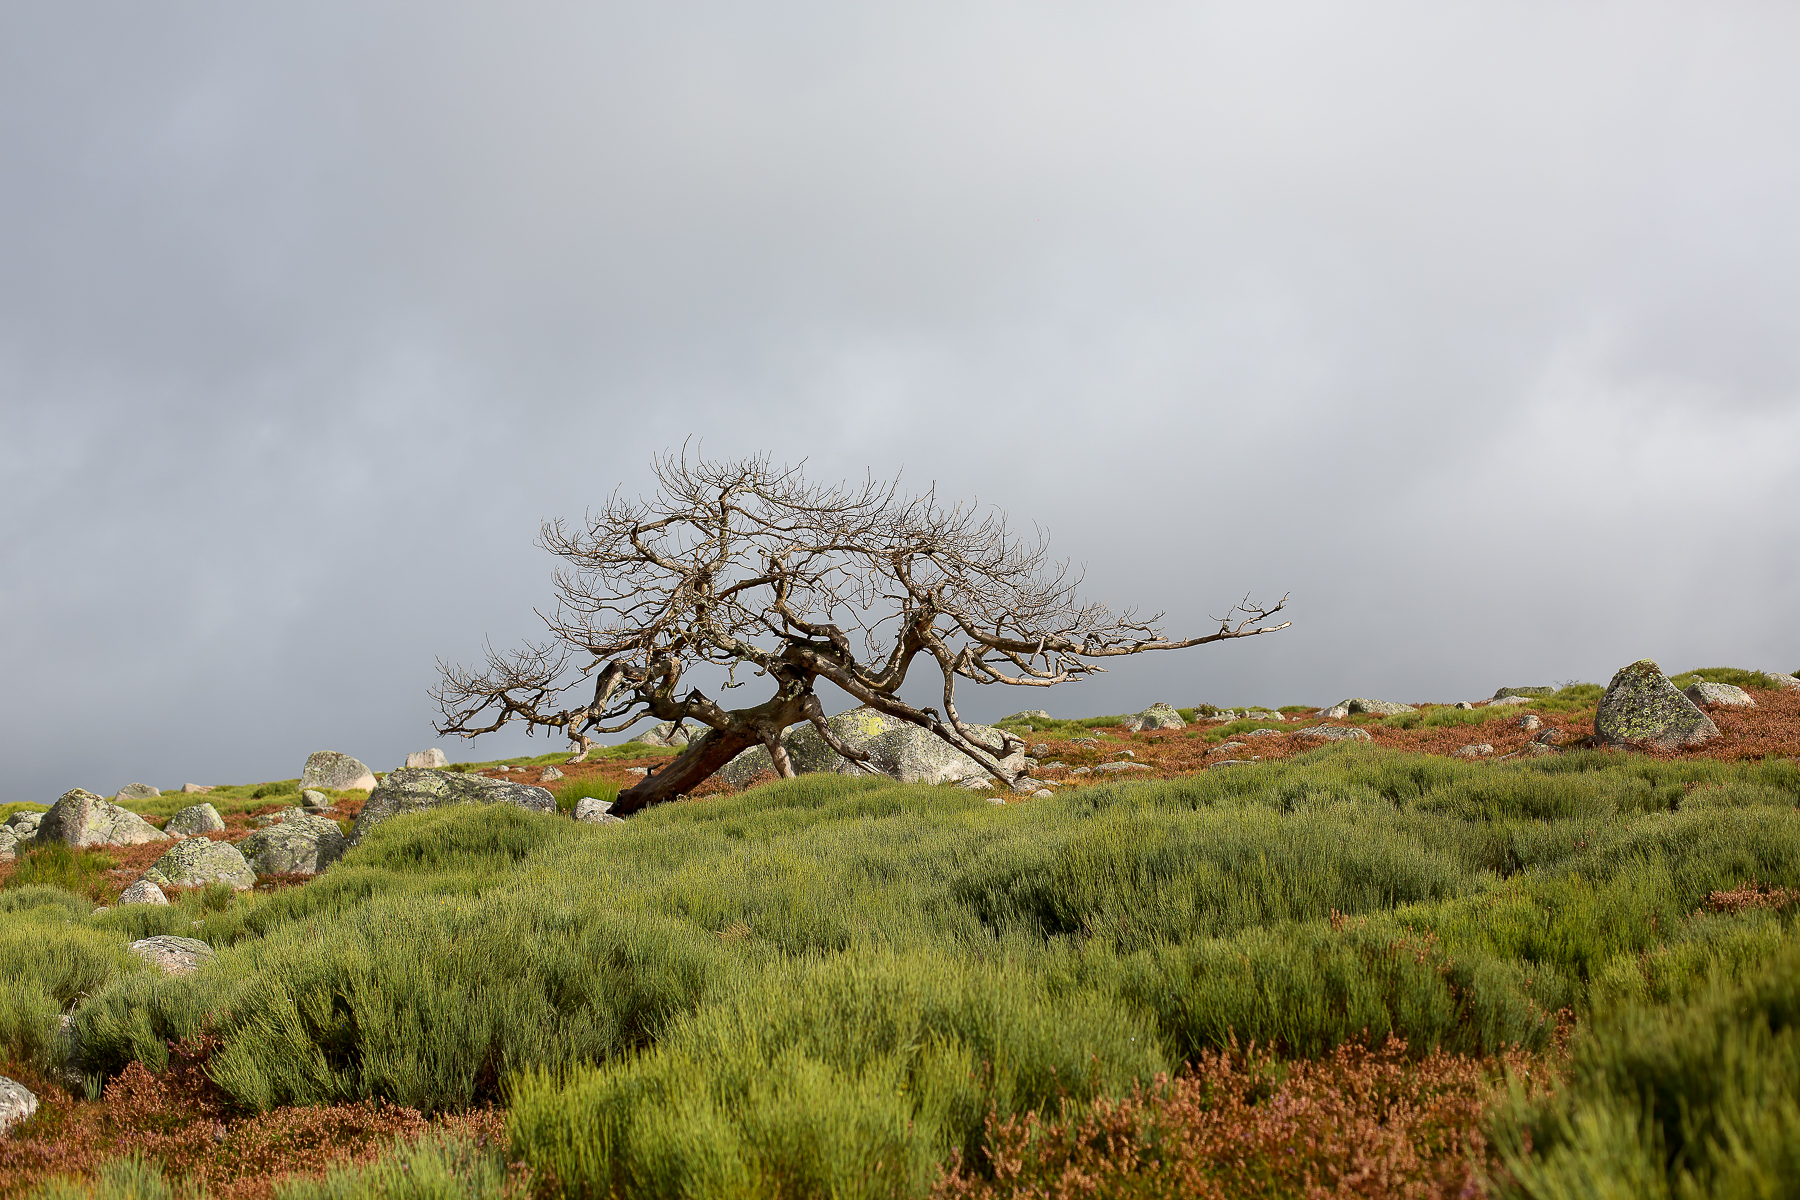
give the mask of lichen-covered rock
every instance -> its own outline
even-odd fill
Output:
[[[1148,771],[1153,769],[1150,765],[1127,761],[1117,761],[1097,765],[1094,769],[1095,774],[1113,773],[1129,771]]]
[[[353,789],[374,790],[377,782],[370,768],[355,758],[339,752],[322,751],[311,754],[307,759],[299,785],[300,790],[314,789],[337,790]]]
[[[1319,714],[1320,718],[1330,720],[1347,718],[1350,714],[1349,701],[1344,701],[1324,709]]]
[[[135,801],[149,799],[160,796],[160,790],[147,784],[134,782],[126,785],[115,794],[114,801]]]
[[[665,721],[654,726],[643,734],[636,736],[633,740],[646,745],[668,747],[686,746],[690,740],[696,740],[704,734],[706,728]]]
[[[1763,674],[1772,680],[1776,688],[1783,691],[1800,690],[1800,677],[1787,672],[1775,671],[1764,671]]]
[[[296,811],[281,822],[252,834],[237,847],[257,875],[314,875],[341,858],[348,848],[348,843],[335,821]]]
[[[1547,686],[1523,686],[1521,687],[1503,687],[1496,690],[1491,699],[1500,700],[1509,697],[1540,697],[1551,696],[1555,694],[1555,689]]]
[[[215,951],[206,943],[197,939],[168,935],[159,935],[130,943],[126,949],[167,974],[177,976],[191,974],[215,958]]]
[[[77,788],[65,793],[43,816],[38,827],[37,839],[43,843],[58,842],[77,848],[101,845],[132,845],[167,839],[166,835],[139,816],[91,792]]]
[[[1499,707],[1529,705],[1534,701],[1532,697],[1517,695],[1509,695],[1489,700],[1487,707]]]
[[[407,755],[405,760],[404,769],[434,769],[441,768],[447,765],[447,758],[442,750],[434,747],[424,751],[412,752]]]
[[[510,804],[533,811],[554,815],[557,811],[555,799],[549,791],[540,787],[493,779],[478,774],[416,769],[393,772],[372,792],[356,819],[349,840],[353,847],[374,826],[397,815],[463,804]]]
[[[209,785],[199,785],[191,783],[184,783],[179,790],[182,794],[202,794],[209,793],[213,788]]]
[[[1664,750],[1696,746],[1719,735],[1719,731],[1709,717],[1671,683],[1654,661],[1645,658],[1618,670],[1598,704],[1595,720],[1595,734],[1605,744]]]
[[[145,872],[143,878],[162,887],[196,887],[218,882],[228,882],[235,890],[247,890],[254,887],[256,876],[237,847],[227,843],[192,836],[177,842]]]
[[[1494,747],[1490,744],[1483,743],[1462,746],[1455,752],[1456,756],[1468,758],[1485,757],[1494,753]]]
[[[301,806],[303,810],[312,813],[318,813],[330,810],[335,806],[333,801],[322,793],[316,790],[309,789],[301,793]]]
[[[1176,730],[1185,728],[1185,724],[1176,709],[1164,702],[1157,702],[1148,708],[1127,718],[1123,725],[1130,732],[1161,730],[1165,729]]]
[[[46,813],[38,811],[21,811],[13,814],[4,821],[4,827],[12,830],[17,837],[24,838],[35,837],[39,826]]]
[[[625,820],[611,814],[612,802],[595,797],[586,797],[577,801],[572,814],[575,820],[586,823],[609,825],[622,825]]]
[[[38,1105],[37,1097],[22,1084],[0,1075],[0,1134],[4,1134],[15,1125],[29,1118],[36,1112]]]
[[[11,861],[15,860],[20,851],[19,840],[11,828],[5,827],[0,827],[0,862]]]
[[[797,773],[817,772],[856,775],[879,772],[905,783],[940,784],[988,774],[986,768],[925,729],[864,706],[830,717],[826,723],[839,740],[872,756],[866,766],[838,755],[809,722],[790,727],[781,740]],[[721,769],[720,776],[737,786],[774,767],[766,747],[757,746],[741,753]],[[1023,769],[1023,746],[1015,741],[1012,753],[997,760],[1009,776]],[[966,727],[979,740],[996,745],[1004,736],[994,727],[971,724]]]
[[[556,781],[564,778],[566,775],[554,766],[547,766],[540,771],[539,781],[540,783]]]
[[[1295,736],[1336,741],[1353,740],[1360,741],[1372,741],[1371,735],[1365,730],[1354,726],[1318,726],[1297,731]]]
[[[145,877],[126,887],[119,897],[118,904],[122,906],[137,904],[152,905],[167,905],[169,901],[159,886]]]
[[[1755,701],[1746,691],[1733,685],[1703,680],[1699,680],[1684,690],[1683,694],[1696,705],[1718,705],[1732,707],[1755,707]]]
[[[1039,720],[1048,721],[1052,719],[1047,710],[1025,710],[1000,719],[1000,724]]]
[[[210,832],[223,832],[227,826],[215,808],[208,801],[182,809],[167,821],[164,827],[164,832],[171,835],[194,836]]]
[[[1517,721],[1518,727],[1529,732],[1539,730],[1543,725],[1541,718],[1535,714],[1526,714]]]
[[[1372,714],[1386,716],[1398,715],[1417,711],[1414,707],[1399,703],[1367,698],[1355,698],[1341,702],[1350,714]]]

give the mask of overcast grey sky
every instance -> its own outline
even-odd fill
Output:
[[[0,6],[0,714],[7,800],[48,801],[67,788],[280,778],[325,747],[389,768],[408,750],[444,743],[454,760],[549,748],[511,735],[449,745],[431,734],[434,665],[531,632],[554,563],[532,544],[539,522],[645,486],[650,454],[700,436],[709,455],[768,451],[830,477],[889,474],[1003,507],[1087,567],[1094,598],[1167,610],[1171,632],[1194,631],[1244,593],[1292,596],[1291,631],[1122,664],[1101,679],[1049,693],[970,694],[964,711],[983,718],[1039,704],[1073,715],[1174,704],[1476,698],[1506,684],[1606,678],[1625,661],[1800,667],[1800,10],[1785,4],[656,4],[87,4],[56,0]]]

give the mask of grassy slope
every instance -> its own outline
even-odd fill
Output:
[[[1633,1049],[1626,1067],[1596,1050],[1566,1105],[1515,1113],[1553,1152],[1535,1160],[1553,1185],[1630,1146],[1642,1157],[1704,1137],[1633,1122],[1639,1082],[1682,1077],[1697,1046],[1779,1066],[1793,1049],[1779,1020],[1741,1046],[1731,1023],[1710,1043],[1681,1023],[1733,1009],[1795,945],[1791,908],[1708,914],[1708,896],[1748,881],[1800,889],[1800,775],[1791,763],[1664,762],[1588,752],[1493,766],[1346,745],[1236,772],[1094,788],[1004,809],[957,791],[815,775],[731,797],[654,809],[621,828],[592,828],[508,808],[455,810],[394,820],[318,881],[272,895],[87,914],[89,903],[52,887],[0,892],[0,1055],[45,1066],[57,1014],[74,999],[90,1072],[166,1062],[168,1041],[210,1030],[222,1037],[212,1075],[249,1109],[381,1097],[430,1111],[509,1100],[513,1153],[577,1194],[734,1195],[782,1182],[794,1194],[923,1194],[949,1150],[978,1153],[985,1118],[1106,1093],[1242,1038],[1307,1057],[1366,1036],[1474,1052],[1543,1044],[1564,1007]],[[222,950],[217,965],[188,980],[156,977],[119,951],[124,939],[165,932],[200,937]],[[1796,1085],[1758,1066],[1762,1100],[1720,1099],[1721,1129],[1751,1110],[1781,1121]]]

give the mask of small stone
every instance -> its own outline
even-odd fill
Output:
[[[1053,797],[1056,793],[1046,788],[1031,793],[1031,798],[1042,798]]]
[[[238,848],[230,843],[195,837],[180,840],[145,872],[144,878],[162,887],[178,886],[195,887],[217,882],[227,882],[236,890],[249,890],[255,886],[255,874]]]
[[[1126,761],[1103,763],[1093,769],[1098,773],[1111,773],[1123,771],[1148,771],[1154,769],[1149,765]]]
[[[1010,786],[1012,791],[1021,794],[1029,794],[1045,786],[1044,782],[1028,776],[1022,776],[1014,781]]]
[[[1005,806],[1007,802],[1005,798],[1001,796],[988,797],[988,804],[996,806]]]
[[[114,801],[136,801],[154,798],[161,794],[159,789],[146,784],[133,782],[126,785],[117,792]]]
[[[1053,761],[1041,764],[1039,769],[1044,770],[1062,770],[1067,769],[1067,764],[1060,761]]]
[[[37,1111],[38,1103],[36,1096],[23,1085],[9,1078],[0,1076],[0,1134],[6,1133],[12,1126],[30,1118]]]
[[[562,779],[565,777],[564,773],[554,766],[547,766],[541,771],[539,781],[540,783],[553,781]]]
[[[427,750],[409,753],[405,760],[404,769],[434,769],[441,768],[447,765],[447,758],[442,750],[436,747]]]
[[[1243,742],[1232,740],[1213,748],[1210,753],[1218,753],[1245,748],[1248,744]]]
[[[1112,757],[1117,758],[1135,758],[1135,751],[1128,749],[1123,749],[1112,752]]]
[[[205,802],[182,809],[166,822],[163,831],[171,835],[194,836],[210,832],[223,832],[227,825],[211,803]]]
[[[1529,732],[1542,728],[1543,722],[1537,714],[1526,714],[1519,719],[1517,723],[1518,727]]]
[[[312,754],[307,758],[299,785],[300,789],[340,790],[359,789],[372,792],[378,784],[371,770],[361,761],[341,752],[321,751]]]
[[[10,828],[0,827],[0,862],[14,861],[18,853],[18,838]]]
[[[1459,710],[1473,710],[1475,706],[1470,702],[1465,701],[1457,702],[1453,707]]]
[[[1534,702],[1532,697],[1516,695],[1507,695],[1489,701],[1487,707],[1493,707],[1528,705]]]
[[[1031,757],[1040,758],[1050,753],[1050,746],[1046,743],[1039,743],[1030,747],[1029,753]]]
[[[200,967],[213,960],[216,954],[209,945],[196,939],[169,935],[159,935],[130,943],[126,949],[167,974],[177,976],[192,974]]]
[[[150,905],[167,905],[169,902],[161,887],[147,879],[139,879],[124,890],[117,901],[120,906],[139,904]]]
[[[991,790],[996,786],[994,782],[986,778],[974,777],[962,781],[954,786],[964,790]]]
[[[1276,736],[1282,736],[1286,731],[1262,728],[1246,731],[1242,736],[1249,737]]]
[[[1084,766],[1072,769],[1070,772],[1071,777],[1088,775],[1092,773],[1092,768]]]
[[[1455,752],[1456,756],[1469,758],[1484,757],[1494,753],[1494,747],[1490,744],[1483,743],[1462,746]]]
[[[316,790],[309,789],[301,792],[301,805],[303,809],[312,812],[321,812],[329,810],[335,807],[334,802],[322,793]]]
[[[1696,705],[1714,705],[1734,707],[1755,707],[1755,701],[1746,691],[1733,685],[1700,680],[1686,688],[1683,693]]]
[[[1123,727],[1132,732],[1160,730],[1164,729],[1177,730],[1185,728],[1185,723],[1175,709],[1165,702],[1157,702],[1145,710],[1129,717],[1123,723]]]
[[[646,777],[649,773],[648,768],[642,767],[627,768],[626,774],[630,776],[639,777]]]
[[[1334,705],[1322,710],[1319,715],[1321,719],[1346,719],[1350,714],[1349,703],[1345,702]]]
[[[290,810],[281,822],[251,835],[238,844],[240,850],[257,875],[316,875],[342,857],[349,847],[347,841],[336,822],[298,810]]]
[[[179,790],[182,794],[205,794],[213,790],[213,785],[199,785],[191,783],[184,783]]]
[[[1295,736],[1317,738],[1333,741],[1353,740],[1372,741],[1371,735],[1365,730],[1352,726],[1318,726],[1297,731]]]

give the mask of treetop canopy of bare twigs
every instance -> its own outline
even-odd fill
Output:
[[[445,716],[439,732],[475,736],[514,721],[563,730],[585,751],[592,736],[620,732],[646,716],[698,723],[711,731],[682,758],[699,762],[761,742],[784,768],[778,736],[796,720],[811,719],[830,739],[813,688],[826,678],[865,704],[931,730],[996,773],[1007,749],[974,738],[956,712],[955,681],[1045,688],[1100,671],[1106,658],[1257,635],[1287,627],[1267,623],[1287,603],[1235,605],[1210,633],[1185,639],[1164,636],[1158,614],[1119,613],[1077,597],[1081,575],[1051,558],[1042,531],[1020,535],[1000,511],[940,499],[935,488],[904,496],[897,480],[825,484],[808,482],[801,467],[776,467],[766,455],[728,462],[690,461],[685,453],[655,460],[658,493],[647,499],[612,498],[577,525],[560,520],[544,523],[539,544],[564,561],[555,576],[556,607],[544,617],[549,637],[507,653],[492,651],[479,672],[441,663],[442,680],[433,693]],[[764,703],[733,710],[680,681],[694,663],[728,667],[727,690],[747,685],[743,672],[770,678],[776,695]],[[943,675],[943,708],[914,708],[897,695],[914,660],[923,652]]]

